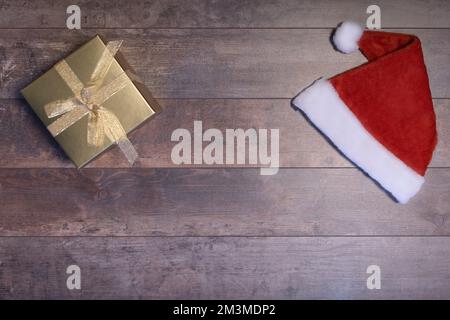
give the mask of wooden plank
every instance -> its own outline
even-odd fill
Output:
[[[272,28],[310,28],[333,27],[339,22],[347,20],[356,20],[363,23],[367,17],[366,8],[374,2],[367,0],[346,0],[342,1],[320,0],[299,1],[295,0],[276,0],[268,1],[236,0],[219,1],[201,0],[186,1],[168,0],[133,1],[132,5],[128,2],[119,0],[95,1],[80,0],[76,2],[81,8],[83,28],[107,27],[112,28],[201,28],[211,27],[216,28],[229,27]],[[404,28],[408,27],[423,28],[440,28],[449,27],[450,4],[444,0],[413,1],[401,0],[380,0],[375,3],[381,8],[382,26],[386,28]],[[23,2],[3,0],[0,4],[0,28],[18,27],[23,28],[37,28],[42,27],[65,28],[67,16],[66,7],[74,2],[67,0],[39,0]]]
[[[0,169],[0,197],[1,209],[0,236],[53,236],[72,235],[95,236],[115,235],[128,236],[191,236],[246,235],[256,236],[383,235],[450,235],[450,169],[432,169],[428,171],[425,184],[419,194],[406,205],[397,204],[369,179],[356,169],[281,169],[275,176],[261,176],[257,169],[90,169],[78,171],[74,169]]]
[[[106,298],[161,299],[372,299],[450,299],[450,241],[449,237],[417,238],[248,238],[241,237],[183,238],[135,238],[0,238],[0,297],[6,299],[29,298],[37,299],[72,298],[102,299]],[[67,290],[66,285],[66,268],[74,263],[81,268],[81,290]],[[369,265],[378,265],[381,270],[381,290],[368,290],[366,284],[368,276],[366,270]]]
[[[122,51],[132,67],[136,70],[155,97],[166,98],[290,98],[321,76],[327,77],[357,66],[365,61],[361,54],[344,55],[334,51],[329,42],[330,29],[281,29],[277,30],[265,29],[238,30],[234,29],[217,29],[151,30],[139,29],[117,30],[108,29],[84,30],[77,32],[62,30],[56,33],[49,30],[32,30],[34,36],[30,39],[30,30],[4,30],[0,31],[0,58],[2,69],[0,88],[0,98],[19,98],[21,89],[63,57],[97,33],[104,35],[106,39],[126,39]],[[433,97],[438,98],[450,98],[450,74],[448,67],[450,60],[450,29],[426,29],[418,30],[409,29],[396,31],[415,33],[422,39]]]
[[[106,1],[98,1],[80,0],[75,3],[68,0],[44,0],[26,1],[0,0],[0,28],[66,28],[66,21],[69,16],[66,12],[68,6],[75,4],[79,6],[81,10],[81,26],[84,28],[101,27],[105,27],[105,7]]]
[[[232,99],[214,100],[161,100],[160,104],[165,108],[163,113],[131,134],[130,138],[141,156],[135,166],[145,168],[170,167],[180,167],[172,162],[171,156],[172,148],[178,143],[171,141],[172,131],[183,127],[193,133],[194,120],[201,120],[204,131],[210,128],[217,128],[225,135],[225,129],[279,129],[279,158],[281,167],[349,167],[353,165],[339,154],[302,116],[291,108],[289,99],[271,100],[236,100]],[[0,168],[56,168],[74,167],[28,106],[23,100],[0,100]],[[450,157],[450,100],[434,100],[438,123],[439,142],[430,167],[450,167]],[[125,168],[130,165],[116,147],[107,152],[87,166],[101,168],[110,167]],[[226,165],[236,167],[251,167],[247,158],[245,164]],[[211,167],[205,164],[190,164],[183,167]],[[218,168],[225,165],[213,165]]]

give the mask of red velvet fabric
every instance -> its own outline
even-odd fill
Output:
[[[360,49],[369,62],[329,79],[346,105],[356,116],[362,124],[374,137],[397,157],[419,174],[423,176],[430,161],[437,141],[436,124],[428,78],[422,52],[420,40],[416,36],[383,32],[365,31],[359,42]]]

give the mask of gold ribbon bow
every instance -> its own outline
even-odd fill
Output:
[[[55,65],[55,69],[71,90],[75,95],[67,99],[54,101],[45,105],[44,108],[48,118],[60,117],[53,122],[47,127],[51,134],[55,137],[88,114],[87,137],[88,145],[99,147],[103,145],[105,137],[117,144],[126,157],[130,164],[134,163],[138,156],[136,151],[131,143],[128,139],[126,133],[119,120],[114,113],[102,106],[102,104],[129,84],[129,78],[125,72],[122,73],[113,80],[108,83],[103,85],[106,76],[114,60],[114,56],[120,48],[122,41],[111,41],[106,46],[91,75],[89,82],[85,86],[64,59]]]

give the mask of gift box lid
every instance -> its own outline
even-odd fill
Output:
[[[104,78],[103,83],[108,84],[125,72],[128,78],[124,81],[128,82],[122,89],[103,102],[102,106],[116,116],[126,133],[131,132],[145,121],[160,112],[161,108],[149,92],[136,77],[134,72],[126,62],[119,51],[115,56],[109,69]],[[44,109],[46,105],[57,100],[63,100],[71,98],[75,95],[54,66],[21,91],[26,100],[43,123],[47,127],[59,118],[50,118]],[[68,156],[80,169],[115,143],[107,138],[98,146],[89,145],[87,140],[88,116],[87,114],[54,137]],[[94,70],[106,47],[102,39],[97,35],[64,59],[82,83],[87,85]]]

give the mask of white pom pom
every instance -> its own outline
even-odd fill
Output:
[[[340,52],[345,53],[350,53],[358,50],[358,42],[362,35],[364,30],[360,25],[354,22],[346,21],[339,25],[335,31],[332,41],[335,46]]]

